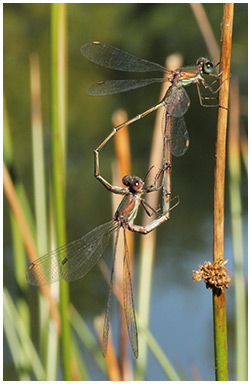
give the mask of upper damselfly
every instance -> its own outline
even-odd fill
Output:
[[[158,82],[162,82],[169,81],[171,84],[160,102],[129,120],[113,128],[109,134],[94,151],[95,157],[95,177],[101,181],[102,177],[99,172],[99,152],[104,146],[114,135],[118,131],[124,127],[142,118],[161,107],[164,107],[164,124],[163,167],[167,165],[166,158],[166,151],[170,151],[173,156],[183,156],[189,145],[189,138],[184,117],[190,105],[190,100],[184,87],[192,84],[196,84],[201,106],[218,106],[218,104],[205,104],[203,100],[215,99],[215,97],[202,97],[199,86],[201,85],[213,94],[217,93],[220,87],[215,90],[211,87],[219,80],[220,73],[215,75],[213,71],[219,64],[213,65],[213,63],[204,57],[200,57],[197,61],[195,66],[180,68],[176,70],[170,70],[156,63],[139,58],[129,53],[102,42],[94,41],[86,44],[81,47],[81,53],[89,60],[97,64],[107,68],[123,71],[136,72],[148,72],[159,71],[167,75],[163,78],[156,78],[125,80],[115,80],[101,81],[87,89],[88,94],[94,96],[103,96],[131,90],[143,87]],[[165,200],[168,192],[164,181],[163,192],[163,212],[168,209]],[[215,78],[209,85],[204,78],[205,74]]]
[[[163,106],[167,115],[173,117],[170,141],[170,149],[173,155],[178,156],[182,156],[187,150],[189,143],[189,138],[185,122],[183,117],[190,105],[190,100],[184,87],[191,84],[196,84],[201,105],[206,106],[217,106],[214,104],[205,104],[199,88],[200,83],[205,88],[209,89],[213,94],[217,92],[219,88],[215,90],[212,89],[212,85],[217,82],[220,74],[216,74],[212,73],[219,64],[213,65],[213,63],[204,57],[200,57],[197,61],[195,66],[180,68],[176,70],[170,70],[156,63],[139,58],[129,53],[102,42],[95,41],[87,43],[81,47],[81,52],[85,58],[97,64],[107,68],[123,71],[134,72],[151,72],[155,71],[164,72],[167,76],[164,78],[156,78],[125,80],[113,80],[101,81],[87,89],[87,95],[98,96],[110,95],[139,88],[158,82],[162,82],[169,81],[171,84],[161,101],[152,107],[140,114],[112,129],[112,131],[96,149],[97,153],[118,130],[144,117],[154,111]],[[208,85],[203,76],[205,75],[212,76],[218,78]]]

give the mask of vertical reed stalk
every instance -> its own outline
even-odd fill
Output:
[[[241,167],[240,144],[239,117],[240,113],[239,104],[239,89],[237,79],[233,79],[231,83],[230,100],[230,118],[228,144],[228,159],[230,180],[229,185],[231,218],[232,226],[232,233],[234,257],[235,269],[234,275],[235,305],[235,380],[240,381],[247,380],[247,313],[246,302],[247,304],[246,294],[244,268],[243,232],[242,219],[241,183]]]
[[[43,137],[42,126],[41,96],[40,81],[40,68],[38,55],[34,53],[30,57],[31,104],[32,134],[33,164],[33,172],[34,186],[36,221],[38,250],[39,254],[45,254],[47,251],[47,236],[46,203],[45,182],[44,159]]]
[[[66,172],[65,168],[66,140],[66,4],[55,3],[51,5],[51,84],[52,114],[53,154],[53,179],[54,197],[55,215],[57,244],[60,246],[66,243],[65,220],[65,176]],[[62,331],[61,339],[62,343],[62,367],[64,376],[64,380],[72,380],[71,369],[71,334],[69,318],[69,292],[68,283],[62,280],[60,283],[60,304]]]
[[[131,168],[130,147],[128,127],[125,127],[114,136],[114,140],[116,159],[116,171],[114,172],[117,177],[113,177],[113,183],[116,185],[121,185],[122,178],[127,174],[131,174]],[[120,332],[120,356],[121,374],[122,380],[129,381],[133,379],[132,367],[128,355],[128,336],[126,323],[124,320],[124,309],[122,304],[120,307],[120,319],[121,323]],[[123,261],[124,245],[123,236],[120,236],[117,248],[117,254],[118,256],[116,262],[116,274],[120,290],[122,297],[123,288]],[[131,271],[133,277],[133,248],[134,234],[130,231],[126,231],[127,242],[129,254]],[[112,117],[112,122],[114,127],[128,120],[128,116],[124,110],[117,110]],[[121,196],[113,194],[113,211],[114,213],[121,199]],[[123,296],[120,301],[123,303]]]
[[[39,255],[47,254],[48,249],[47,228],[46,191],[44,161],[43,132],[41,100],[40,73],[40,66],[38,54],[34,53],[30,55],[30,73],[31,95],[31,113],[32,129],[33,169],[34,191],[35,210],[36,236],[37,247]],[[55,322],[50,318],[49,313],[48,305],[43,295],[39,295],[40,312],[40,347],[44,365],[46,368],[46,380],[56,380],[57,376],[57,365],[58,335],[55,331]]]
[[[140,264],[139,268],[138,311],[138,315],[144,327],[148,329],[149,325],[151,295],[152,275],[155,251],[156,243],[156,231],[153,231],[146,236],[141,236]],[[154,166],[156,171],[162,168],[163,154],[162,150],[163,146],[163,133],[161,127],[163,112],[163,108],[160,108],[157,113],[153,136],[152,145],[149,163],[149,168]],[[136,373],[136,380],[144,380],[147,367],[147,344],[145,339],[139,334],[139,338],[140,352],[137,360]],[[153,207],[157,207],[158,197],[158,192],[146,194],[146,200],[149,205]],[[174,55],[169,57],[167,66],[171,69],[179,67],[180,61],[180,56]],[[147,225],[151,218],[144,213],[143,222],[143,226]],[[167,83],[163,83],[161,91],[160,100],[163,96],[167,88]]]
[[[224,4],[224,12],[222,25],[221,68],[223,72],[221,76],[221,80],[222,86],[219,93],[219,103],[223,108],[218,109],[217,137],[216,146],[215,182],[214,191],[214,263],[219,262],[224,259],[224,203],[225,181],[226,138],[228,110],[224,109],[228,107],[229,85],[229,80],[223,81],[229,77],[230,73],[231,42],[232,38],[233,11],[234,7],[232,3]],[[214,329],[215,353],[215,364],[216,380],[228,380],[227,336],[226,317],[225,291],[223,290],[219,293],[215,287],[213,290]]]

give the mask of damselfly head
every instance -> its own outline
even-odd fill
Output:
[[[143,186],[144,183],[143,182],[140,178],[136,177],[132,177],[131,175],[127,175],[123,177],[122,181],[125,186],[129,187],[130,192],[137,192],[141,190]]]
[[[132,179],[133,179],[131,175],[127,175],[123,177],[122,182],[125,186],[129,187],[131,185]]]
[[[130,186],[133,191],[137,192],[141,190],[143,186],[144,183],[143,182],[140,178],[136,177],[133,177],[131,184],[131,186]]]
[[[203,57],[201,57],[197,60],[196,65],[199,66],[200,66],[203,74],[209,74],[213,71],[214,67],[213,63],[207,59]]]

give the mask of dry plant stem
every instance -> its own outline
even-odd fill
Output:
[[[111,327],[110,325],[107,353],[105,361],[106,361],[107,372],[109,380],[114,381],[122,381],[123,367],[121,368],[116,355],[112,337]],[[98,264],[99,267],[109,287],[110,280],[110,276],[111,272],[108,267],[105,261],[101,259]],[[119,303],[121,308],[123,307],[123,294],[120,286],[115,279],[113,286],[113,293]],[[99,325],[99,321],[96,328],[99,330],[99,339],[102,344],[102,329],[104,320],[102,320]],[[131,371],[131,366],[130,369]]]
[[[203,6],[203,4],[199,3],[190,3],[192,10],[197,21],[202,34],[209,52],[211,57],[216,63],[219,59],[220,54],[218,44],[216,40],[211,26],[208,19],[207,15]]]
[[[224,258],[224,199],[225,177],[226,140],[227,124],[228,110],[219,107],[218,112],[217,137],[216,146],[215,181],[214,192],[214,262],[218,262]],[[225,296],[225,291],[219,292],[214,288],[213,293],[214,323],[215,357],[216,380],[228,380],[227,351],[226,309]],[[233,10],[233,4],[224,4],[224,12],[222,26],[222,39],[221,62],[221,70],[223,70],[221,77],[222,86],[219,93],[219,104],[226,108],[228,107],[229,87],[229,81],[223,81],[229,77],[230,73],[231,42],[232,36]]]
[[[131,174],[130,148],[128,127],[124,127],[124,129],[120,130],[114,137],[115,153],[116,157],[115,170],[113,180],[113,184],[117,185],[121,185],[122,178],[127,174]],[[123,304],[119,307],[120,311],[120,358],[121,374],[122,380],[129,381],[133,379],[132,369],[128,355],[128,335],[125,320]],[[122,256],[124,252],[124,245],[123,236],[120,235],[117,248],[117,254],[115,272],[116,279],[120,287],[121,297],[121,302],[123,303],[123,299],[122,295],[123,289],[123,276],[122,272],[123,268],[123,260]],[[117,110],[112,117],[112,122],[114,127],[122,123],[129,118],[124,110]],[[130,262],[131,272],[133,277],[133,233],[129,231],[126,232]],[[113,194],[113,213],[122,198],[118,195]]]
[[[109,338],[107,352],[105,362],[106,363],[108,379],[111,381],[122,381],[121,375],[121,371],[119,366],[117,356],[116,358],[115,350],[112,339],[111,329],[110,328],[109,334]],[[104,316],[99,316],[95,318],[94,323],[94,327],[98,335],[101,344],[102,343],[103,331]],[[102,261],[102,258],[98,264],[106,280],[108,285],[109,285],[110,279],[110,273],[109,269],[103,259]],[[119,288],[117,286],[116,293],[117,291],[118,294],[117,298],[120,299],[120,293],[118,293]],[[114,282],[115,284],[116,286],[116,282]]]
[[[121,181],[123,177],[127,174],[131,174],[131,160],[130,149],[129,132],[128,127],[123,127],[125,128],[116,134],[114,139],[116,159],[116,167],[118,171],[119,179],[119,185],[121,185]],[[133,380],[133,372],[132,368],[131,363],[128,356],[128,337],[127,328],[125,320],[123,304],[120,308],[121,328],[120,337],[121,341],[120,346],[120,356],[121,370],[122,380],[129,381]],[[126,231],[127,243],[128,247],[130,264],[132,280],[133,282],[133,265],[134,237],[134,233],[130,231]],[[128,120],[127,113],[123,110],[118,110],[113,114],[112,119],[113,125],[114,127]],[[123,278],[122,274],[123,264],[122,256],[124,251],[124,243],[121,235],[118,250],[120,257],[116,258],[119,260],[120,286],[122,286],[123,282]]]
[[[225,176],[226,141],[228,110],[219,107],[218,112],[217,137],[216,146],[215,182],[214,193],[214,261],[218,261],[223,258],[224,250],[224,198]],[[224,70],[221,76],[221,83],[223,83],[219,93],[219,105],[228,108],[229,90],[229,81],[223,81],[228,78],[230,74],[231,36],[232,38],[232,23],[231,17],[233,17],[233,9],[231,15],[229,11],[233,8],[233,4],[225,4],[222,37],[221,68]]]
[[[113,343],[112,333],[110,328],[109,336],[109,340],[108,342],[109,346],[107,349],[106,361],[107,371],[108,377],[110,381],[122,381],[121,371],[116,354],[115,347]]]
[[[37,253],[35,245],[31,234],[26,221],[21,207],[18,200],[14,186],[5,163],[3,163],[3,183],[5,194],[6,196],[21,233],[24,243],[30,262],[32,262],[40,256]],[[43,286],[39,288],[46,298],[47,298],[51,315],[57,325],[58,334],[60,332],[60,317],[57,305],[56,305],[51,296],[48,286]]]

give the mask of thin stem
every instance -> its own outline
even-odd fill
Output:
[[[120,130],[114,137],[115,152],[116,156],[115,171],[113,168],[113,184],[117,185],[121,185],[122,178],[127,174],[131,174],[131,159],[130,150],[129,129],[125,125],[124,129]],[[128,356],[128,334],[126,324],[124,320],[124,312],[123,299],[120,308],[120,321],[121,325],[120,330],[120,358],[121,374],[122,380],[129,381],[133,379],[133,375],[131,363]],[[123,276],[122,272],[123,268],[123,260],[122,256],[124,253],[124,244],[122,235],[118,242],[117,253],[119,256],[116,261],[116,268],[115,273],[117,282],[120,286],[122,296]],[[134,239],[134,235],[132,231],[127,231],[127,242],[129,253],[130,262],[132,277],[133,275],[133,261]],[[112,122],[114,127],[128,120],[128,116],[124,110],[117,110],[112,117]],[[121,197],[113,194],[112,196],[114,212],[119,203]]]
[[[231,83],[230,102],[230,118],[228,142],[228,155],[229,175],[230,179],[229,184],[230,203],[232,230],[232,235],[235,269],[234,275],[235,305],[235,380],[240,381],[247,380],[247,370],[248,366],[247,355],[247,301],[246,294],[245,273],[244,260],[243,237],[242,209],[241,190],[241,167],[240,144],[240,133],[239,120],[240,116],[239,99],[239,89],[237,79],[233,79]]]
[[[214,60],[216,63],[219,59],[219,55],[220,55],[217,41],[214,35],[214,33],[209,21],[207,15],[203,6],[203,4],[199,3],[190,3],[193,12],[204,39],[210,55]]]
[[[214,262],[218,262],[224,258],[224,203],[225,181],[226,136],[227,126],[228,110],[223,108],[219,108],[218,113],[217,135],[216,148],[215,181],[214,194]],[[220,293],[215,289],[213,289],[214,328],[215,352],[215,367],[217,380],[228,380],[227,336],[225,292],[223,289]],[[223,70],[221,77],[222,86],[219,93],[219,105],[228,108],[229,85],[229,81],[223,81],[230,76],[230,66],[231,48],[232,30],[234,5],[229,3],[224,5],[224,12],[222,26],[222,39],[221,62],[221,70]]]
[[[65,223],[65,154],[66,108],[65,97],[66,91],[65,87],[66,71],[66,64],[65,60],[66,52],[66,44],[65,40],[66,28],[66,5],[57,3],[51,5],[51,39],[52,43],[51,48],[51,80],[52,86],[51,90],[52,94],[52,115],[53,137],[53,179],[54,195],[55,215],[57,240],[58,246],[62,245],[66,243]],[[64,376],[64,380],[72,380],[71,369],[71,337],[69,317],[69,293],[68,282],[60,281],[60,307],[62,323],[62,367]]]

